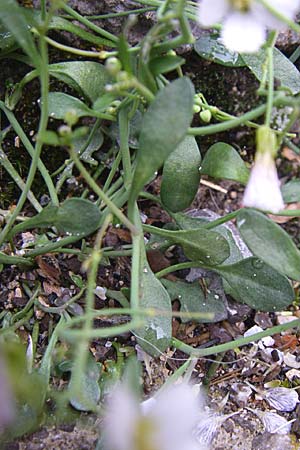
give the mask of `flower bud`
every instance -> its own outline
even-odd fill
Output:
[[[105,67],[108,73],[113,77],[117,76],[120,71],[121,71],[122,67],[121,63],[118,58],[114,57],[111,57],[107,59],[105,63]]]
[[[206,110],[201,111],[199,115],[201,120],[205,123],[209,123],[211,120],[212,115],[210,111],[206,109]]]

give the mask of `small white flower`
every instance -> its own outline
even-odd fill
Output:
[[[258,51],[266,39],[267,29],[274,29],[279,30],[287,27],[284,23],[280,21],[274,16],[261,4],[255,0],[201,0],[198,10],[198,18],[201,25],[208,27],[222,21],[223,25],[221,36],[224,45],[230,50],[242,53],[250,53]],[[300,7],[300,0],[269,0],[269,4],[280,13],[288,19],[293,19]]]
[[[280,183],[278,177],[274,159],[277,152],[277,143],[274,131],[264,124],[256,130],[256,139],[257,147],[254,166],[251,171],[250,177],[244,195],[243,202],[244,206],[260,209],[276,213],[285,208],[280,189]]]
[[[274,213],[278,212],[285,208],[280,189],[280,183],[278,178],[277,171],[273,157],[268,151],[264,153],[257,153],[256,157],[244,195],[243,202],[244,206],[260,209]]]
[[[199,404],[193,392],[191,387],[184,383],[180,385],[174,385],[165,389],[156,397],[145,403],[144,407],[140,405],[139,401],[130,390],[128,386],[122,385],[116,388],[110,400],[108,408],[108,413],[105,424],[105,437],[106,449],[115,450],[205,450],[204,446],[200,447],[193,436],[193,430],[197,422],[199,415]]]

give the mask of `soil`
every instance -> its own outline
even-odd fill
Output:
[[[211,450],[238,450],[299,449],[299,430],[300,412],[298,407],[290,413],[278,413],[294,424],[290,434],[268,433],[259,418],[249,410],[270,411],[270,406],[262,396],[252,390],[244,403],[237,395],[232,386],[247,387],[247,383],[262,386],[266,382],[286,379],[285,374],[292,369],[286,363],[276,361],[275,354],[268,359],[264,353],[265,347],[254,344],[242,348],[240,352],[231,351],[222,356],[214,371],[214,359],[202,359],[197,362],[192,378],[194,382],[205,382],[208,390],[208,401],[213,411],[218,411],[219,405],[223,404],[220,415],[236,413],[218,426],[211,444]],[[232,114],[241,114],[261,102],[256,93],[258,83],[246,68],[227,68],[199,58],[188,46],[180,50],[186,60],[185,73],[190,76],[198,91],[203,92],[208,102],[216,103],[219,107]],[[69,272],[82,274],[79,258],[65,255],[54,255],[49,259],[42,257],[37,261],[37,267],[30,273],[7,267],[1,272],[0,285],[0,305],[8,311],[15,311],[25,306],[27,297],[21,290],[21,281],[25,279],[33,286],[38,280],[48,294],[46,299],[50,306],[57,306],[62,298],[77,293]],[[100,427],[99,418],[83,415],[75,423],[53,426],[44,426],[34,433],[3,446],[5,450],[71,449],[87,450],[96,448]],[[191,344],[201,345],[226,342],[242,334],[254,325],[265,327],[275,325],[278,318],[270,314],[262,315],[234,302],[231,307],[237,309],[235,320],[209,325],[183,324],[174,319],[174,334]],[[191,208],[198,210],[209,209],[220,215],[233,211],[240,206],[243,189],[240,184],[223,181],[211,187],[201,185]],[[150,360],[143,373],[146,397],[152,395],[187,356],[178,351]],[[254,135],[252,130],[244,127],[228,132],[203,138],[198,142],[202,153],[214,142],[223,141],[234,145],[245,159],[251,162],[254,149]],[[38,82],[34,81],[25,88],[24,95],[15,112],[27,135],[34,136],[37,129],[39,88]],[[129,284],[130,259],[125,256],[115,261],[110,267],[99,269],[97,284],[110,289],[118,289]],[[83,14],[94,15],[138,7],[135,1],[107,0],[98,3],[93,0],[70,0],[68,4]],[[30,161],[25,149],[20,145],[16,146],[15,135],[11,130],[3,142],[3,148],[12,162],[18,164],[19,173],[25,178]],[[29,69],[22,63],[4,59],[0,76],[0,98],[4,98],[6,87],[19,81]],[[9,209],[17,200],[19,192],[4,170],[0,168],[0,209]],[[149,224],[163,225],[171,220],[154,202],[147,200],[140,204]],[[139,42],[153,23],[155,15],[148,13],[140,17],[131,34],[131,44]],[[149,256],[149,261],[155,272],[181,258],[176,249],[170,254],[155,253]],[[93,342],[93,353],[100,364],[109,359],[115,359],[115,351],[103,341]],[[300,347],[298,333],[276,336],[272,349],[287,350],[286,341],[294,339],[294,353],[299,361]],[[279,36],[278,45],[289,56],[299,43],[299,37],[292,33],[284,33]],[[44,161],[51,173],[67,155],[53,148],[46,150]],[[106,244],[116,246],[129,242],[125,231],[110,229],[106,237]],[[280,159],[280,173],[286,178],[299,173],[299,163]],[[56,320],[55,316],[45,313],[35,317],[39,322],[41,335],[47,336],[49,328]],[[110,31],[117,34],[121,31],[125,19],[112,18],[105,22],[105,27]],[[283,225],[294,239],[299,240],[299,219],[291,219]],[[62,32],[55,35],[64,43],[81,47],[84,43],[66,33]],[[42,201],[45,193],[42,181],[37,176],[33,189],[38,199]],[[73,58],[63,53],[50,51],[50,63]],[[129,347],[137,345],[129,333],[118,338],[118,342]],[[113,299],[97,299],[97,307],[118,305]],[[149,186],[149,192],[158,193],[160,177]],[[43,355],[47,342],[46,338],[39,341],[38,354]],[[300,384],[300,373],[289,383],[294,387]],[[27,335],[26,328],[22,327],[20,333],[25,341]],[[56,82],[52,82],[53,91],[63,87]],[[83,187],[79,180],[75,190],[80,191]],[[39,7],[39,0],[33,0],[33,7]],[[298,308],[290,312],[299,316]],[[187,276],[188,272],[178,274],[183,278]],[[70,193],[74,193],[74,186],[69,186]],[[79,300],[78,308],[83,306]],[[208,371],[212,375],[207,378]]]

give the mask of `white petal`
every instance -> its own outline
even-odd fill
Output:
[[[194,450],[197,448],[196,443],[192,436],[193,427],[196,425],[199,412],[199,404],[192,390],[192,388],[185,384],[181,384],[169,388],[162,392],[157,398],[157,402],[153,405],[152,410],[146,415],[158,425],[156,435],[153,437],[155,446],[161,450]]]
[[[284,208],[284,205],[280,189],[280,185],[274,160],[268,152],[261,154],[262,153],[257,154],[255,162],[251,172],[249,181],[246,188],[243,200],[244,207],[252,207],[276,213]]]
[[[229,9],[229,5],[228,0],[202,0],[198,7],[198,19],[201,25],[206,26],[211,26],[222,20],[224,16],[225,16]]]
[[[262,5],[256,2],[251,7],[253,13],[259,22],[260,22],[270,29],[282,30],[288,26],[270,12]],[[300,8],[300,0],[274,0],[269,4],[278,11],[289,19],[293,19],[295,15]]]
[[[264,25],[256,20],[255,16],[250,13],[233,12],[224,20],[221,36],[223,43],[229,50],[236,51],[240,53],[250,53],[257,52],[266,39],[266,30]]]
[[[299,0],[272,0],[270,3],[272,7],[282,14],[286,16],[291,19],[292,19],[299,9],[300,8],[300,4]]]
[[[108,408],[108,412],[105,423],[105,436],[106,448],[114,450],[134,450],[134,429],[137,424],[140,417],[139,405],[137,400],[126,385],[123,385],[116,388],[109,400]]]

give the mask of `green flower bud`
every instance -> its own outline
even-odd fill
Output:
[[[68,126],[71,127],[77,123],[79,119],[79,118],[77,114],[76,110],[72,109],[71,109],[67,111],[64,117],[64,119]]]
[[[208,110],[205,110],[201,111],[199,115],[201,120],[205,123],[209,123],[211,121],[212,115],[210,111]]]
[[[121,62],[120,62],[118,58],[114,57],[109,57],[106,61],[105,63],[105,67],[108,73],[113,77],[117,76],[121,70],[122,68]]]

